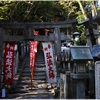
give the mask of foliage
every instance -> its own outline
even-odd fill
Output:
[[[66,15],[65,13],[66,17],[66,20],[76,18],[78,16],[79,10],[79,6],[77,2],[73,0],[71,1],[61,1],[60,3],[64,5],[64,7],[66,10]]]
[[[21,22],[28,21],[38,22],[39,20],[39,22],[44,21],[53,21],[57,18],[61,21],[67,20],[75,18],[78,18],[76,17],[82,15],[79,5],[77,1],[71,0],[73,1],[0,1],[0,20],[3,21],[16,21],[20,22],[21,20]]]
[[[83,8],[87,15],[87,16],[90,14],[91,10],[92,0],[87,1],[75,0],[61,1],[63,0],[57,1],[11,1],[7,0],[9,1],[0,1],[0,21],[21,22],[40,22],[55,21],[56,17],[60,21],[70,20],[76,18],[78,22],[82,22],[85,19],[80,7],[79,2],[81,3]],[[82,26],[77,26],[78,31],[79,31],[82,35],[85,34],[85,30],[83,29],[86,29]]]
[[[77,28],[80,33],[80,38],[77,40],[75,44],[78,45],[85,45],[86,43],[85,28],[85,26],[84,25],[80,25],[78,26],[77,27]]]
[[[76,41],[76,45],[86,45],[86,36],[83,34],[81,34],[80,38]]]
[[[11,2],[0,2],[0,13],[1,17],[0,20],[5,21],[22,21],[20,22],[27,21],[37,21],[35,22],[42,21],[53,21],[56,19],[54,18],[59,18],[60,21],[61,19],[61,21],[66,19],[65,14],[66,16],[66,8],[65,10],[64,5],[62,5],[57,1],[53,2],[55,1],[13,1]]]
[[[11,89],[11,85],[10,84],[6,84],[5,87],[8,91],[9,90]]]

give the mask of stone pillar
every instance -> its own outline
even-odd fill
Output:
[[[96,44],[98,44],[98,40],[99,34],[98,29],[99,31],[98,26],[99,26],[98,23],[94,22],[93,21],[94,28],[93,29],[93,33],[96,40]]]
[[[28,30],[28,36],[31,37],[33,32],[31,27],[28,27],[27,32]]]
[[[89,46],[90,50],[92,50],[92,44],[90,38],[91,37],[87,35],[86,38],[87,36],[87,41],[86,45]]]
[[[61,62],[57,61],[57,56],[61,50],[61,46],[60,33],[60,29],[56,27],[54,30],[54,36],[55,42],[54,40],[55,53],[56,67],[57,65],[56,70],[57,68],[57,74],[59,78],[59,74],[60,74],[58,70],[61,66],[60,67],[60,63]]]
[[[76,85],[76,98],[79,99],[85,99],[85,82],[83,80],[79,80]]]
[[[87,42],[86,45],[89,46],[90,50],[92,50],[92,43],[90,39],[90,36],[89,29],[86,29],[86,34],[85,34],[87,38]]]
[[[3,42],[4,36],[3,32],[4,34],[3,29],[0,28],[0,93],[1,91],[1,87],[2,83],[1,85],[2,75],[2,67],[3,55]]]
[[[27,28],[25,25],[23,31],[23,36],[26,37],[28,37]]]
[[[54,34],[55,42],[54,40],[55,44],[55,51],[56,55],[59,54],[60,50],[61,52],[61,46],[60,33],[60,29],[56,27],[54,30]]]
[[[77,79],[71,79],[71,84],[70,82],[71,86],[71,99],[85,99],[85,80]]]
[[[29,38],[33,36],[33,31],[34,31],[32,27],[27,27],[25,26],[23,31],[24,37]]]
[[[21,46],[21,54],[23,60],[24,57],[24,45],[22,41]]]

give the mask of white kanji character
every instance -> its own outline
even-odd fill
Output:
[[[6,79],[11,78],[12,77],[11,68],[9,65],[7,68],[6,66]]]
[[[11,45],[10,50],[13,50],[15,48],[12,46]]]
[[[5,68],[8,69],[5,71],[11,71],[11,67],[9,66]]]
[[[12,58],[12,53],[13,52],[9,51],[8,50],[6,58]]]
[[[6,74],[6,79],[11,78],[12,78],[12,74],[11,71]]]
[[[12,63],[12,59],[7,59],[6,61],[6,65],[10,65],[11,67]]]
[[[6,47],[9,48],[10,46],[8,43]]]

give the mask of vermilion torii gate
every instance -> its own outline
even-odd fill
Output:
[[[72,29],[73,26],[74,28],[77,24],[77,20],[70,20],[68,21],[52,22],[24,22],[26,23],[22,22],[0,22],[0,80],[1,82],[2,70],[3,52],[3,42],[6,41],[29,41],[33,40],[42,41],[51,41],[53,42],[55,47],[55,51],[56,55],[61,51],[61,41],[68,40],[72,39],[66,36],[68,35],[62,34],[61,35],[60,29],[66,29],[67,34],[68,34],[68,30],[74,31]],[[33,33],[34,30],[38,29],[36,30],[41,29],[52,29],[54,30],[53,33],[51,33],[47,36],[39,34],[38,36],[34,36]],[[23,32],[23,34],[21,35],[16,34],[15,36],[15,34],[12,36],[8,33],[5,34],[6,31],[7,33],[7,30],[16,30],[16,29],[18,30],[22,30]],[[76,29],[75,27],[74,29]]]

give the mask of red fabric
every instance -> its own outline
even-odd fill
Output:
[[[35,53],[34,50],[34,41],[32,42],[31,40],[30,45],[30,66],[31,68],[35,65],[34,64]]]
[[[36,41],[30,41],[30,66],[31,68],[34,67],[35,63],[35,60],[36,56],[35,58],[36,55],[38,42]],[[34,34],[36,36],[40,33],[38,31],[34,31],[33,35]]]
[[[4,82],[9,83],[9,84],[13,82],[13,74],[14,60],[14,50],[15,42],[5,42],[5,46],[4,51],[5,49],[4,54],[4,71],[3,69],[4,75]]]
[[[30,66],[31,68],[34,67],[35,63],[36,55],[37,50],[37,46],[38,42],[36,41],[30,41]]]

